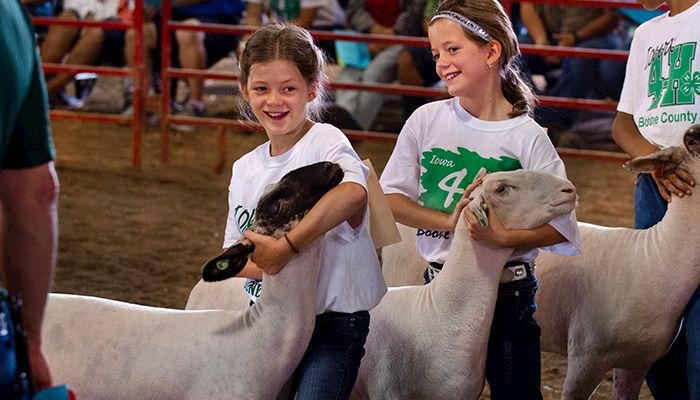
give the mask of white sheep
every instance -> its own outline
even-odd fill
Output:
[[[391,287],[411,285],[420,285],[424,284],[423,272],[426,268],[428,263],[418,252],[416,248],[416,229],[400,223],[396,223],[397,229],[401,238],[401,242],[381,248],[382,272],[387,286]]]
[[[250,299],[243,289],[246,282],[246,278],[233,277],[222,281],[208,282],[200,279],[191,291],[185,306],[185,310],[209,310],[213,309],[232,310],[242,310],[249,306]]]
[[[637,398],[646,371],[651,363],[661,357],[669,347],[677,331],[683,310],[700,283],[700,250],[695,242],[700,236],[700,193],[680,198],[674,197],[663,220],[653,227],[645,230],[606,227],[587,224],[579,224],[584,251],[578,256],[565,258],[543,252],[536,260],[540,287],[536,300],[538,304],[537,318],[542,328],[542,349],[568,356],[568,365],[562,399],[587,399],[594,391],[606,372],[612,368],[622,369],[626,385],[614,384],[619,397]],[[682,167],[696,178],[700,178],[700,125],[695,125],[686,132],[684,138],[685,147],[675,147],[629,161],[626,166],[633,171],[652,171],[659,166],[667,168]]]
[[[277,274],[265,277],[265,291],[255,306],[241,311],[210,310],[206,311],[188,311],[149,307],[80,295],[50,294],[43,329],[43,347],[55,381],[69,383],[79,399],[139,400],[150,399],[246,399],[255,400],[276,398],[302,358],[314,328],[316,282],[319,269],[319,245],[315,244],[306,248]]]
[[[471,241],[465,222],[460,218],[449,254],[442,271],[430,284],[422,286],[391,288],[377,307],[371,311],[370,330],[365,347],[366,353],[363,359],[352,398],[392,399],[476,399],[483,389],[486,351],[502,268],[514,249],[495,248]],[[472,193],[471,209],[483,200],[508,228],[528,228],[541,225],[558,216],[569,212],[575,207],[576,197],[574,186],[568,181],[543,172],[527,170],[493,173],[486,177],[482,186]]]

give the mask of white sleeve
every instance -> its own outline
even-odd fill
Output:
[[[567,240],[566,241],[549,246],[542,247],[543,250],[550,251],[562,255],[575,255],[581,252],[580,234],[579,233],[575,210],[572,210],[570,213],[561,215],[548,223]],[[532,163],[527,169],[539,170],[546,171],[563,178],[567,179],[564,163],[557,154],[556,150],[546,134],[544,132],[536,139],[532,152],[533,156]]]
[[[635,91],[636,88],[641,86],[641,82],[638,82],[637,72],[639,67],[638,57],[637,54],[640,54],[637,48],[643,41],[642,37],[643,35],[642,31],[638,28],[633,37],[626,66],[626,71],[623,86],[619,101],[617,107],[617,111],[629,114],[634,114],[635,108],[634,102],[637,97]]]
[[[399,135],[393,151],[381,175],[380,182],[383,191],[387,194],[395,193],[404,195],[410,198],[413,202],[418,202],[421,166],[418,141],[414,130],[417,126],[416,119],[411,117],[406,122]]]
[[[236,190],[235,187],[234,177],[237,176],[236,171],[236,163],[234,162],[232,169],[232,174],[228,189],[228,203],[229,207],[224,235],[223,248],[227,248],[231,246],[239,240],[242,234],[239,229],[238,224],[235,223],[234,203],[236,204],[234,196]]]

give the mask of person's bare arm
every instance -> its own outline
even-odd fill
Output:
[[[634,158],[647,155],[656,152],[658,148],[643,137],[636,125],[632,115],[622,112],[618,112],[612,126],[612,132],[613,138],[620,148]],[[661,196],[669,202],[671,201],[671,194],[681,197],[692,194],[692,188],[695,184],[694,178],[686,171],[679,168],[678,169],[664,173],[659,172],[652,175]]]
[[[255,263],[249,260],[240,272],[235,276],[252,279],[261,280],[263,276],[263,270],[257,267]]]
[[[361,185],[355,183],[345,182],[327,192],[287,235],[278,239],[268,236],[260,235],[248,230],[244,233],[245,237],[254,242],[256,247],[251,260],[261,269],[270,274],[277,273],[295,252],[299,251],[338,225],[346,221],[355,228],[361,223],[364,216],[367,199],[367,193]]]
[[[258,3],[246,2],[246,16],[244,22],[245,25],[254,26],[261,26],[262,4]]]
[[[548,35],[544,23],[536,9],[536,6],[532,3],[526,2],[522,2],[520,6],[520,17],[535,45],[549,45]]]
[[[632,115],[622,112],[618,112],[612,126],[612,136],[617,145],[624,151],[634,158],[650,154],[660,149],[645,139],[637,128]]]
[[[513,248],[526,248],[526,249],[553,245],[567,240],[555,229],[551,225],[547,224],[531,229],[509,229],[505,228],[495,214],[489,213],[489,225],[485,228],[479,223],[475,215],[470,212],[465,212],[464,215],[467,222],[470,235],[474,240],[495,246]]]
[[[452,231],[455,229],[458,219],[464,208],[468,203],[468,199],[472,191],[482,183],[482,179],[480,177],[466,187],[459,201],[451,214],[424,207],[402,194],[396,193],[391,193],[386,195],[388,200],[393,214],[396,221],[405,225],[416,228],[428,229],[446,231]]]
[[[58,182],[53,161],[33,168],[0,170],[0,204],[3,213],[2,252],[2,268],[9,293],[21,295],[23,301],[22,316],[25,329],[27,333],[30,362],[39,388],[51,386],[51,378],[41,352],[41,331],[44,309],[51,284],[56,261],[58,232],[57,211]]]
[[[314,7],[312,8],[302,8],[299,15],[293,22],[299,26],[310,30],[318,12],[318,7]]]
[[[559,41],[559,46],[573,46],[577,43],[593,37],[601,35],[611,31],[616,27],[619,21],[619,15],[615,12],[613,10],[605,9],[602,15],[594,19],[575,32],[562,32],[552,35]]]
[[[385,195],[389,202],[393,215],[397,222],[411,227],[444,231],[449,231],[454,230],[456,223],[456,219],[453,220],[453,215],[421,206],[406,196],[401,194],[394,193]]]

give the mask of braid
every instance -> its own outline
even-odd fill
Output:
[[[504,97],[513,105],[513,109],[509,114],[510,117],[515,117],[526,114],[531,116],[536,102],[536,98],[530,86],[522,77],[519,68],[511,61],[510,65],[506,66],[501,76],[501,87]]]

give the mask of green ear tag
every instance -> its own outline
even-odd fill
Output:
[[[223,259],[216,262],[216,267],[220,270],[224,270],[228,268],[229,266],[229,260],[227,259]]]
[[[483,227],[487,227],[488,226],[488,222],[487,211],[488,207],[486,203],[485,202],[481,202],[479,206],[475,209],[473,211],[474,215],[476,216],[479,222]]]

